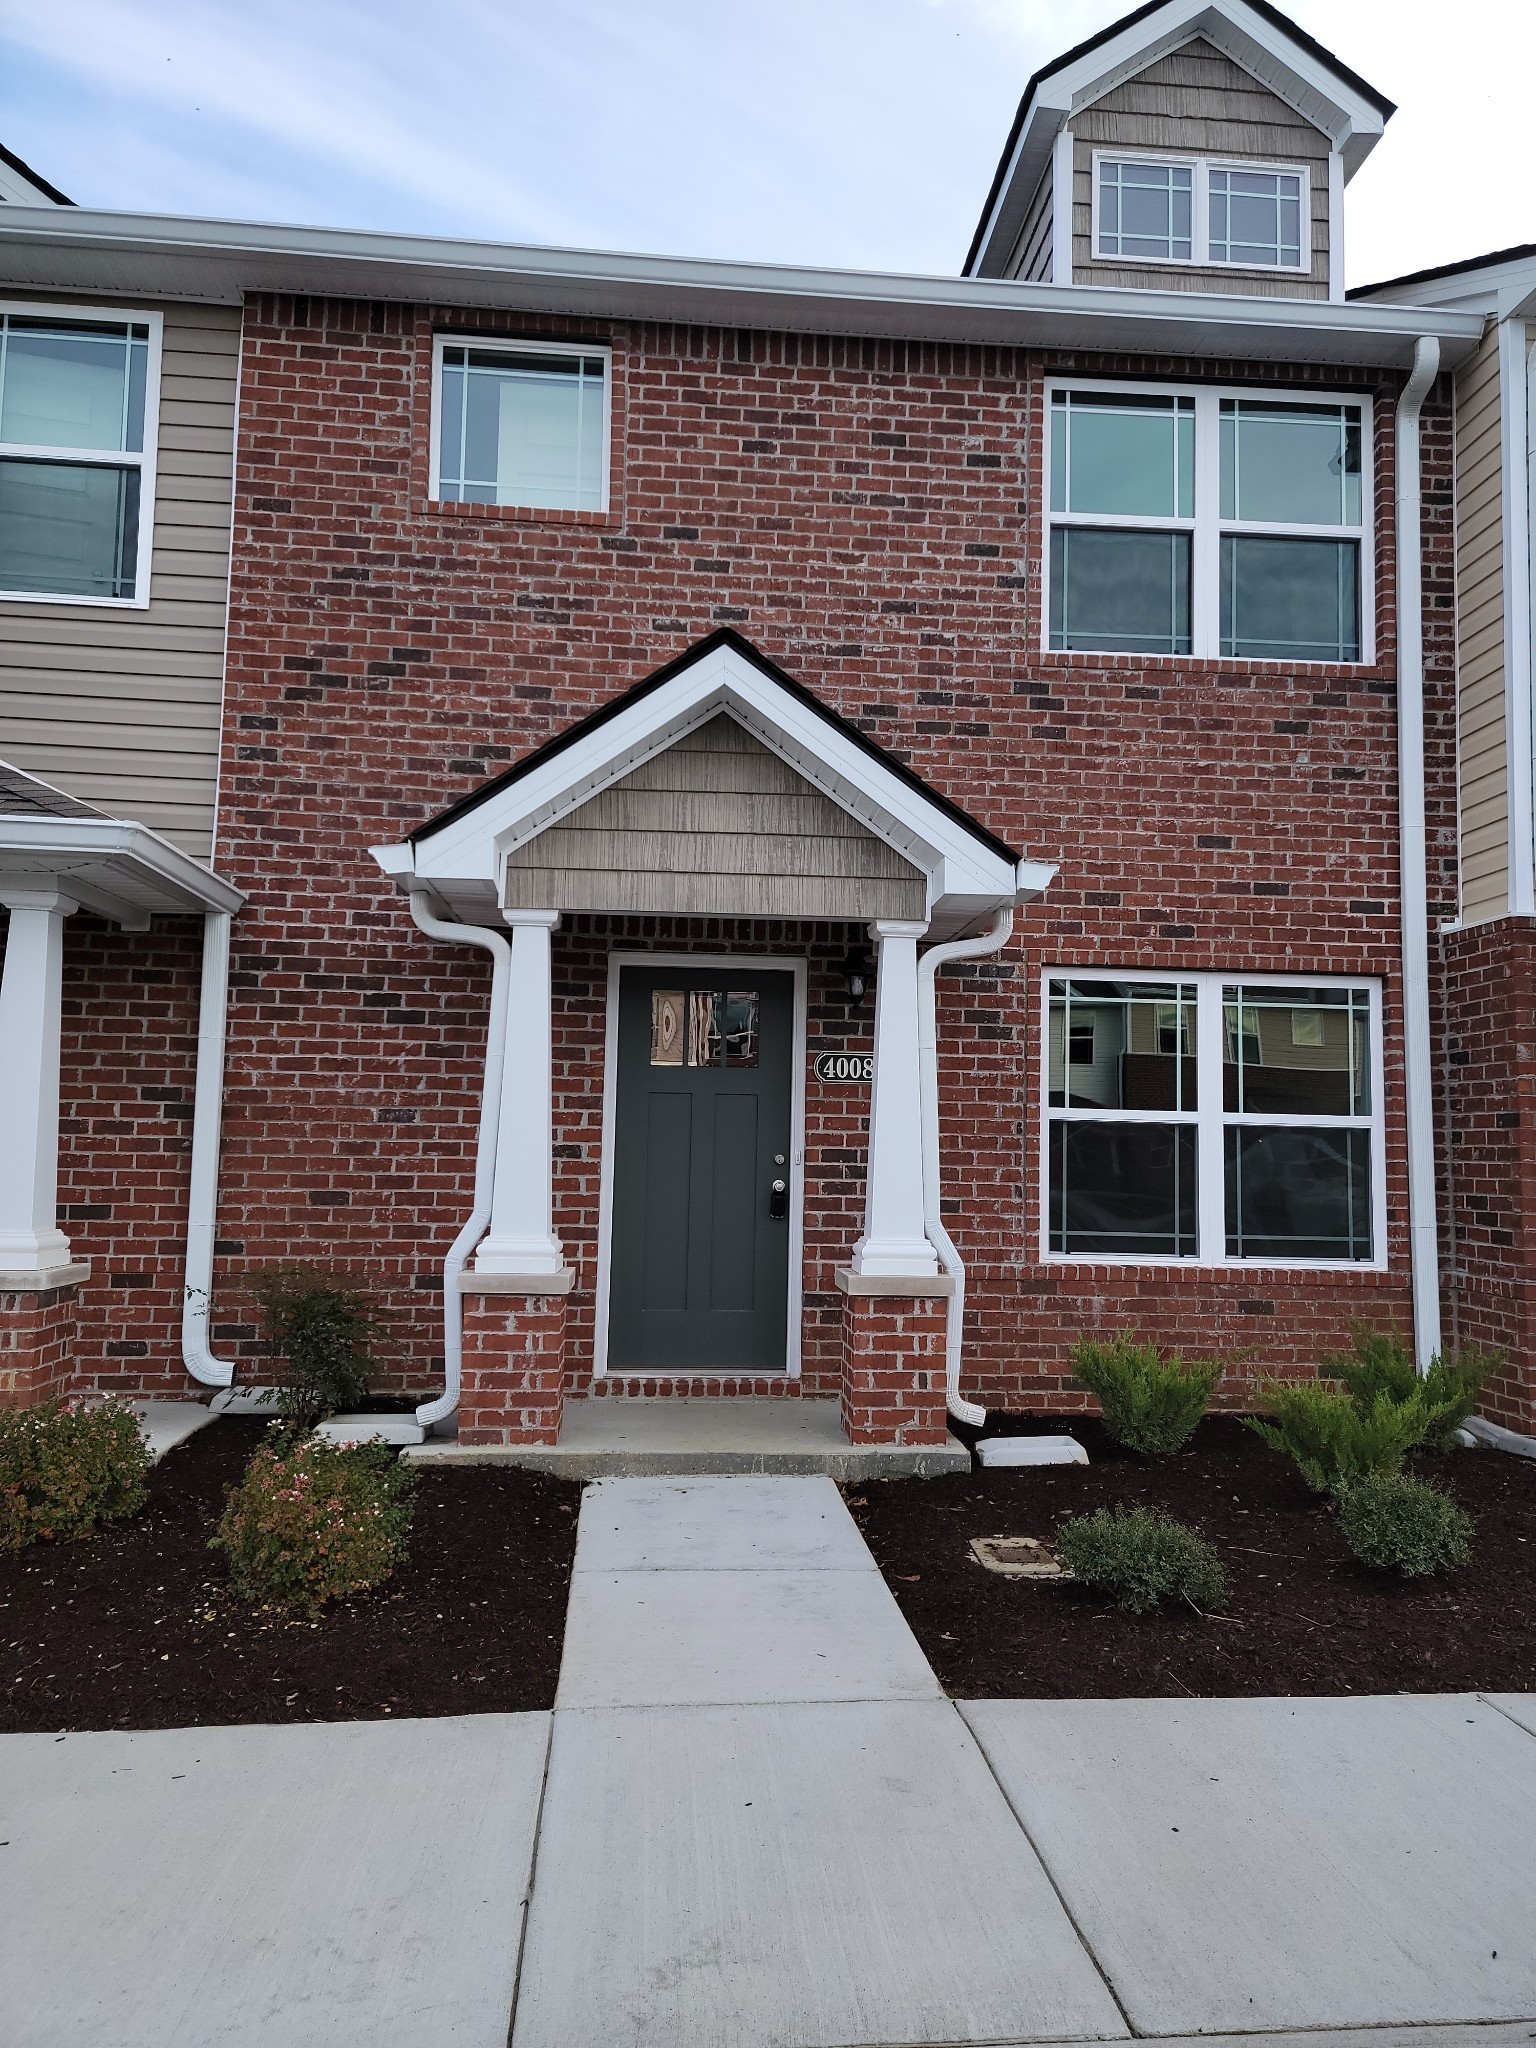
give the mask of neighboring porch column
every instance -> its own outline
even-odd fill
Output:
[[[11,912],[0,991],[0,1287],[65,1284],[80,1277],[82,1269],[73,1269],[71,1247],[57,1225],[62,960],[64,921],[79,905],[52,887],[0,887],[0,900]]]
[[[851,1270],[857,1276],[927,1279],[939,1272],[936,1254],[925,1234],[920,1096],[917,944],[928,926],[916,921],[877,921],[868,928],[878,947],[874,1055],[864,1230],[852,1253]]]
[[[490,1223],[475,1260],[475,1272],[535,1277],[562,1276],[566,1271],[563,1249],[553,1230],[552,1177],[552,1023],[551,938],[559,920],[559,912],[507,910],[502,913],[512,932],[500,1117]]]

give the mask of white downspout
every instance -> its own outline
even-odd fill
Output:
[[[1411,1275],[1416,1355],[1421,1372],[1441,1347],[1430,1025],[1424,723],[1420,411],[1439,368],[1439,342],[1431,336],[1417,340],[1411,374],[1401,394],[1396,415],[1396,528],[1401,934]]]
[[[975,938],[934,946],[921,955],[918,962],[919,1089],[923,1170],[924,1229],[954,1287],[948,1303],[946,1334],[946,1401],[949,1414],[964,1424],[978,1428],[986,1422],[986,1409],[962,1398],[959,1389],[962,1350],[966,1275],[964,1265],[942,1221],[937,1070],[936,977],[939,968],[954,960],[978,958],[997,952],[1012,934],[1014,919],[1012,907],[999,910],[989,930]]]
[[[409,893],[410,910],[417,927],[428,936],[485,950],[492,955],[492,982],[480,1123],[478,1134],[472,1210],[454,1240],[444,1262],[443,1291],[445,1388],[442,1395],[417,1407],[416,1420],[425,1430],[454,1414],[459,1404],[462,1366],[462,1302],[459,1283],[463,1267],[490,1222],[504,1062],[511,948],[508,939],[498,932],[437,917],[427,909],[424,885],[412,884]]]
[[[182,1357],[189,1375],[205,1385],[224,1388],[234,1383],[234,1363],[214,1358],[209,1347],[208,1325],[216,1223],[230,950],[230,913],[211,910],[204,917],[182,1318]]]

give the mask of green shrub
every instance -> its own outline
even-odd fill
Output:
[[[334,1273],[301,1264],[277,1264],[254,1275],[249,1287],[275,1360],[275,1407],[294,1430],[308,1430],[331,1414],[358,1406],[367,1396],[387,1340],[387,1318],[368,1291]]]
[[[1055,1539],[1058,1558],[1081,1584],[1114,1599],[1125,1610],[1139,1614],[1164,1599],[1185,1600],[1206,1611],[1224,1607],[1228,1596],[1225,1570],[1212,1547],[1194,1531],[1160,1511],[1139,1507],[1128,1509],[1102,1508],[1089,1515],[1069,1518],[1059,1525]]]
[[[134,1412],[112,1398],[90,1405],[55,1401],[37,1409],[0,1412],[0,1551],[15,1551],[37,1539],[71,1539],[89,1536],[99,1523],[129,1516],[143,1504],[150,1452]]]
[[[1426,1481],[1400,1474],[1367,1476],[1346,1489],[1338,1505],[1339,1523],[1351,1550],[1362,1563],[1377,1569],[1395,1571],[1406,1577],[1422,1576],[1467,1562],[1473,1530],[1471,1518],[1444,1491]]]
[[[1408,1454],[1422,1443],[1433,1418],[1422,1391],[1401,1402],[1380,1391],[1363,1407],[1338,1387],[1318,1381],[1270,1382],[1262,1391],[1274,1409],[1274,1419],[1246,1418],[1247,1426],[1295,1461],[1309,1487],[1316,1492],[1338,1494],[1366,1475],[1397,1473]]]
[[[1499,1363],[1498,1355],[1467,1347],[1453,1360],[1436,1355],[1423,1375],[1418,1372],[1411,1349],[1395,1331],[1379,1331],[1358,1322],[1351,1326],[1352,1351],[1325,1358],[1323,1370],[1344,1383],[1359,1409],[1364,1413],[1383,1395],[1401,1406],[1418,1396],[1427,1413],[1424,1447],[1437,1452],[1451,1449],[1455,1432],[1473,1411],[1483,1381]]]
[[[314,1619],[328,1600],[366,1591],[384,1581],[404,1558],[412,1516],[410,1496],[417,1475],[387,1445],[371,1444],[344,1447],[275,1427],[253,1455],[239,1484],[231,1489],[213,1546],[225,1550],[235,1588],[243,1597],[293,1616]]]
[[[1104,1342],[1083,1339],[1074,1348],[1071,1363],[1074,1377],[1099,1398],[1107,1431],[1116,1442],[1136,1452],[1173,1452],[1187,1440],[1202,1417],[1221,1369],[1220,1363],[1187,1363],[1175,1354],[1165,1359],[1154,1344],[1139,1344],[1121,1335]]]

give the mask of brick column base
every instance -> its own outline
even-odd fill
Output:
[[[943,1444],[947,1435],[945,1355],[948,1303],[943,1294],[857,1293],[858,1277],[839,1275],[839,1284],[845,1288],[842,1321],[841,1420],[850,1443],[919,1446]]]
[[[466,1278],[463,1297],[463,1354],[458,1441],[467,1445],[552,1445],[558,1440],[563,1413],[567,1293],[481,1292]]]
[[[26,1408],[40,1405],[64,1392],[69,1382],[77,1316],[79,1282],[44,1290],[0,1289],[0,1408]]]

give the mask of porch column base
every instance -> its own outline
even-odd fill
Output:
[[[568,1269],[561,1275],[541,1276],[486,1275],[481,1282],[471,1273],[461,1280],[463,1345],[458,1440],[463,1445],[553,1445],[558,1441],[563,1415],[567,1303],[574,1275]]]
[[[933,1446],[943,1444],[947,1436],[946,1375],[947,1298],[953,1287],[947,1277],[862,1276],[844,1269],[835,1276],[843,1293],[841,1364],[841,1419],[845,1435],[853,1445]]]
[[[64,1393],[70,1380],[80,1284],[91,1269],[82,1261],[66,1270],[65,1283],[45,1287],[32,1284],[29,1274],[18,1287],[16,1274],[0,1274],[0,1410],[36,1407]]]

